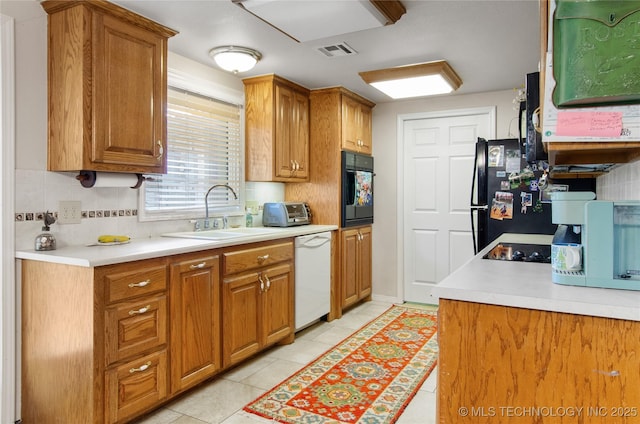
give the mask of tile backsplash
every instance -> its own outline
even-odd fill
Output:
[[[76,173],[49,172],[48,171],[16,169],[15,225],[16,231],[16,249],[25,250],[33,248],[35,237],[42,231],[44,211],[56,214],[60,201],[73,200],[81,202],[82,215],[81,224],[53,224],[50,231],[56,238],[58,246],[93,243],[99,234],[125,234],[134,238],[153,237],[167,232],[191,230],[192,226],[187,220],[138,222],[138,190],[127,188],[84,188],[76,179]],[[603,200],[640,200],[640,161],[615,168],[597,179],[597,197]],[[245,186],[245,201],[255,200],[259,205],[267,202],[284,200],[284,183],[275,183],[247,182]],[[262,225],[261,209],[253,218],[253,225]]]
[[[640,160],[632,163],[620,166],[613,169],[613,170],[597,179],[597,198],[601,200],[640,200]]]
[[[192,224],[187,220],[181,220],[142,222],[138,221],[138,190],[127,188],[84,188],[76,179],[77,173],[16,169],[15,219],[16,249],[21,250],[33,249],[35,237],[42,232],[43,222],[42,218],[45,212],[57,214],[60,201],[81,201],[81,224],[63,224],[55,223],[51,225],[50,232],[55,236],[58,247],[93,243],[100,234],[119,234],[137,238],[153,237],[168,232],[192,230]],[[245,183],[245,200],[256,200],[260,206],[265,202],[284,200],[284,185],[280,183]],[[253,219],[254,225],[261,225],[261,210]]]

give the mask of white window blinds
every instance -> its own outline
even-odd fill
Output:
[[[243,180],[241,133],[241,106],[227,103],[184,90],[168,87],[167,126],[168,137],[167,150],[167,174],[155,176],[153,181],[145,181],[144,188],[144,210],[140,217],[150,219],[195,218],[204,216],[204,197],[208,189],[215,184],[229,184],[240,197],[236,200],[232,193],[224,188],[217,188],[210,193],[208,199],[210,216],[216,213],[242,212],[241,193]]]

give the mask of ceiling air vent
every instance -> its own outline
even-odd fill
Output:
[[[336,57],[356,55],[358,53],[346,43],[343,42],[338,44],[320,47],[318,47],[318,51],[328,57]]]

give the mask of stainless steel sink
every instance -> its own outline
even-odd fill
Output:
[[[188,238],[214,240],[222,240],[259,235],[268,234],[278,232],[279,229],[259,227],[243,227],[239,228],[234,228],[219,230],[206,230],[202,231],[180,232],[161,234],[165,237]]]

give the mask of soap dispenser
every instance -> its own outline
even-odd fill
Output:
[[[49,232],[51,224],[55,223],[56,219],[48,211],[43,215],[44,226],[41,228],[44,232],[38,235],[35,240],[35,251],[47,251],[56,249],[56,241],[54,236]]]

